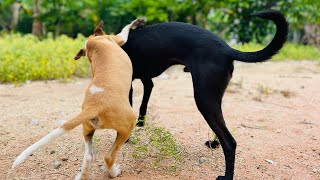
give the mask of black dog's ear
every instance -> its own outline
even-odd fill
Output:
[[[80,49],[79,51],[74,58],[74,60],[78,60],[81,56],[85,56],[86,54],[85,49]]]
[[[96,28],[95,27],[94,34],[96,36],[100,36],[104,35],[103,29],[102,28],[104,24],[104,23],[102,20]]]

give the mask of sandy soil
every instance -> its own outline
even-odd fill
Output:
[[[228,126],[238,143],[235,168],[235,179],[320,179],[320,85],[320,63],[308,62],[268,62],[261,64],[252,64],[236,63],[234,77],[225,95],[223,103],[223,112]],[[194,102],[192,84],[190,74],[182,72],[182,66],[175,66],[166,71],[166,75],[154,79],[155,87],[149,103],[149,123],[153,126],[164,127],[172,133],[183,149],[181,162],[177,171],[171,172],[161,169],[154,169],[147,161],[134,159],[130,153],[132,148],[132,144],[126,144],[118,155],[117,162],[121,164],[123,171],[121,176],[115,179],[212,179],[224,173],[224,158],[221,147],[215,150],[210,150],[204,146],[204,142],[212,136],[209,128],[205,121],[198,111]],[[30,145],[45,135],[61,123],[77,114],[80,110],[85,88],[90,80],[85,78],[73,82],[63,83],[58,81],[38,82],[31,82],[18,87],[11,85],[0,85],[0,175],[1,179],[6,175],[15,157]],[[80,126],[73,131],[51,144],[38,151],[12,172],[8,179],[72,179],[81,166],[82,158],[84,150]],[[101,141],[95,144],[95,161],[92,171],[92,179],[109,179],[103,168],[103,156],[110,147],[115,137],[115,133],[110,130],[100,130],[95,134]],[[143,91],[140,81],[134,81],[134,108],[137,113]],[[53,167],[56,161],[62,164],[58,167]]]

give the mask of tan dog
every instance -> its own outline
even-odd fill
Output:
[[[117,35],[105,35],[102,29],[103,23],[102,21],[95,30],[93,35],[88,38],[83,49],[79,51],[75,58],[78,59],[82,56],[87,55],[91,65],[93,77],[92,81],[86,91],[81,113],[74,118],[68,121],[28,148],[18,156],[13,164],[12,168],[14,168],[35,151],[44,145],[50,142],[81,124],[83,125],[83,133],[85,141],[85,150],[82,167],[75,179],[89,179],[91,165],[93,160],[92,143],[92,138],[96,129],[113,129],[117,131],[117,137],[112,147],[105,157],[105,161],[107,170],[111,177],[115,177],[121,174],[120,166],[114,164],[116,155],[119,149],[129,137],[135,124],[136,117],[130,105],[128,97],[132,79],[132,68],[131,61],[128,56],[119,45],[123,45],[127,40],[130,29],[133,29],[144,24],[144,19],[137,19],[130,24],[123,28],[122,32]]]

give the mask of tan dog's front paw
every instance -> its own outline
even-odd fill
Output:
[[[146,19],[144,18],[139,18],[135,20],[131,23],[131,25],[130,29],[134,30],[135,29],[139,27],[141,27],[145,25],[146,21]]]

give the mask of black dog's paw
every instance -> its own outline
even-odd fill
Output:
[[[144,125],[144,123],[142,122],[137,122],[136,126],[141,127],[145,126]]]
[[[139,118],[137,120],[136,126],[141,127],[143,127],[145,125],[146,121],[146,115],[139,115]]]
[[[208,140],[210,141],[205,142],[205,144],[208,148],[213,149],[214,149],[218,148],[220,144],[217,140],[212,140],[214,141]]]
[[[146,19],[144,18],[139,18],[135,20],[134,21],[132,24],[131,29],[136,29],[136,28],[144,26],[146,22]]]
[[[225,176],[219,176],[215,179],[218,180],[225,180]]]

